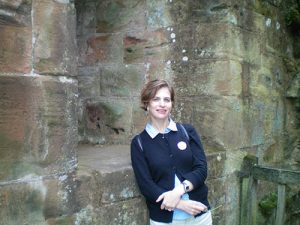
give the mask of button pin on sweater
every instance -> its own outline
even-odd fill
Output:
[[[177,147],[181,150],[185,150],[187,148],[187,144],[183,141],[179,141],[181,142],[178,142]]]

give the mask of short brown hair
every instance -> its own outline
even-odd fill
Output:
[[[147,111],[147,107],[150,101],[150,100],[154,98],[158,90],[164,87],[167,87],[169,90],[171,96],[171,100],[173,104],[174,103],[175,97],[174,89],[173,88],[167,81],[159,79],[155,79],[146,83],[141,92],[141,108]]]

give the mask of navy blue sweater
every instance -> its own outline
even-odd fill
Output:
[[[172,222],[173,212],[166,210],[161,210],[160,206],[162,202],[156,203],[156,199],[164,192],[174,189],[174,178],[176,173],[180,181],[189,180],[193,185],[195,189],[188,193],[191,200],[199,201],[210,208],[208,201],[208,190],[205,181],[207,177],[207,164],[205,154],[199,137],[196,131],[191,125],[185,124],[184,126],[186,129],[189,136],[189,141],[179,126],[177,125],[178,131],[171,131],[163,135],[159,133],[153,140],[145,130],[140,134],[143,150],[140,147],[136,135],[131,142],[131,160],[136,179],[141,192],[146,199],[150,217],[154,221],[167,223]],[[180,150],[177,145],[180,141],[186,142],[188,147],[184,150]]]

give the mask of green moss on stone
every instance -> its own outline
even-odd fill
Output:
[[[267,216],[271,215],[274,209],[276,208],[277,204],[277,194],[275,193],[271,193],[263,197],[259,203],[259,207],[263,215]]]
[[[300,23],[300,13],[298,5],[295,3],[291,5],[286,9],[285,17],[286,23],[289,26],[293,26],[298,25],[299,27]]]
[[[274,14],[272,10],[272,7],[268,1],[264,0],[258,0],[260,1],[255,1],[254,8],[255,11],[267,17],[272,18],[272,14],[273,16]]]

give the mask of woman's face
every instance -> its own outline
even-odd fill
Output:
[[[161,120],[168,119],[169,115],[171,111],[172,107],[171,95],[168,88],[166,87],[162,87],[164,88],[159,89],[153,99],[150,100],[148,107],[148,112],[151,120]]]

